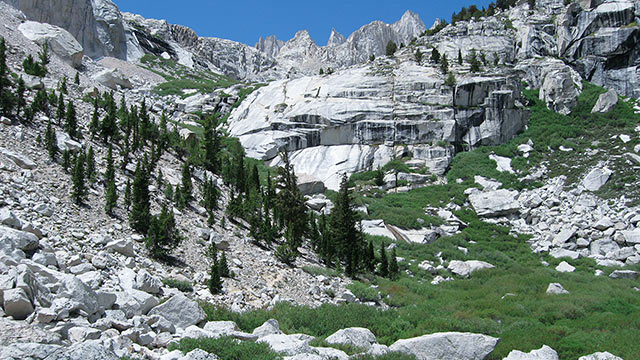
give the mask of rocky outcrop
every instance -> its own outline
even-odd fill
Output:
[[[53,52],[66,62],[77,68],[82,65],[83,48],[69,32],[57,26],[31,21],[25,21],[18,28],[23,35],[29,39],[41,45],[47,44],[49,50]]]
[[[85,54],[93,58],[109,56],[121,59],[127,59],[127,54],[132,51],[128,47],[135,47],[134,43],[127,43],[127,30],[122,20],[122,15],[115,4],[109,0],[81,0],[77,1],[69,0],[50,1],[46,0],[2,0],[22,11],[29,20],[55,25],[67,30],[81,44]]]
[[[238,136],[249,156],[267,160],[274,159],[271,164],[278,164],[277,152],[280,148],[290,151],[290,158],[298,173],[306,173],[320,179],[331,189],[337,188],[341,174],[375,168],[389,161],[401,146],[413,154],[416,159],[423,160],[432,173],[443,174],[455,152],[455,147],[474,147],[484,144],[499,144],[511,138],[525,126],[529,114],[518,105],[520,97],[520,84],[517,78],[509,75],[461,78],[455,89],[445,86],[443,77],[432,69],[404,61],[388,73],[383,72],[383,64],[358,66],[329,76],[317,76],[277,81],[254,92],[232,114],[229,121],[231,135]]]

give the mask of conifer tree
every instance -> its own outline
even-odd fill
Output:
[[[88,151],[86,155],[86,161],[85,170],[86,178],[89,183],[91,183],[95,182],[95,156],[94,151],[92,146],[90,146]]]
[[[458,64],[461,65],[463,64],[463,58],[462,56],[461,49],[459,49],[458,54]]]
[[[26,101],[25,96],[26,86],[24,81],[22,77],[21,76],[18,80],[17,84],[16,97],[15,95],[16,101],[16,115],[19,116],[21,111],[26,105]]]
[[[61,91],[60,93],[57,102],[56,118],[59,122],[59,123],[64,119],[66,115],[64,99],[64,95]]]
[[[277,186],[279,190],[276,196],[276,204],[279,224],[282,226],[287,225],[287,233],[292,233],[286,238],[292,242],[289,245],[290,249],[297,252],[298,247],[302,245],[303,237],[308,227],[308,223],[307,208],[303,197],[297,186],[297,178],[294,171],[293,165],[291,164],[287,153],[283,151],[279,155],[285,164],[277,169],[278,175],[278,182]]]
[[[274,256],[284,263],[291,266],[293,265],[298,254],[297,245],[297,240],[294,236],[293,226],[287,226],[287,231],[285,241],[277,247],[275,253],[274,251]]]
[[[109,144],[107,156],[106,160],[107,164],[105,175],[106,194],[105,195],[105,211],[108,215],[112,215],[113,208],[117,207],[117,190],[115,182],[115,171],[113,162],[112,149],[111,143]]]
[[[131,183],[129,179],[127,179],[126,187],[125,188],[124,201],[126,209],[129,210],[129,209],[131,205]]]
[[[151,220],[150,209],[150,198],[148,189],[149,185],[149,175],[147,171],[145,160],[138,162],[136,167],[134,181],[132,185],[131,210],[129,218],[130,226],[135,230],[141,233],[145,234],[148,232]]]
[[[435,48],[433,48],[432,51],[431,57],[431,61],[437,64],[440,62],[441,55],[440,55],[439,51]]]
[[[172,199],[173,201],[174,194],[172,185],[169,183],[167,183],[164,193],[166,199],[171,201]]]
[[[333,246],[335,246],[348,276],[354,276],[360,267],[362,260],[360,256],[365,249],[365,244],[361,241],[362,237],[357,226],[359,220],[356,212],[354,211],[350,192],[348,188],[348,177],[343,173],[340,189],[336,200],[334,209],[332,210],[330,223],[331,227],[332,239]]]
[[[145,240],[145,244],[147,248],[151,253],[153,257],[161,259],[167,257],[170,251],[178,246],[181,240],[181,237],[177,229],[172,211],[169,211],[165,204],[163,206],[161,213],[157,216],[151,218],[149,229]]]
[[[46,145],[49,157],[52,161],[55,161],[56,156],[59,150],[57,146],[57,141],[55,132],[52,126],[50,119],[47,124],[45,135]]]
[[[391,253],[388,267],[389,271],[389,277],[394,280],[398,278],[399,274],[399,268],[397,260],[396,249],[394,248]]]
[[[67,107],[65,119],[66,118],[64,127],[66,132],[68,133],[71,138],[76,138],[77,134],[77,125],[76,112],[75,107],[72,100],[69,100]]]
[[[74,82],[76,85],[80,85],[80,83],[79,72],[76,72],[74,80]]]
[[[60,84],[59,89],[59,90],[61,94],[68,94],[67,83],[67,78],[68,77],[64,76]]]
[[[84,166],[85,160],[82,152],[79,152],[76,158],[75,165],[73,171],[73,181],[72,198],[77,205],[81,205],[85,196],[86,191],[85,186],[85,175]]]
[[[227,252],[223,251],[219,261],[220,276],[225,277],[230,277],[231,273],[229,269],[227,260],[226,253]]]
[[[205,168],[213,173],[219,173],[220,169],[220,166],[218,158],[218,154],[220,150],[220,143],[219,136],[215,127],[217,122],[215,116],[210,116],[205,120],[203,145],[204,153],[204,161]],[[164,128],[161,121],[161,130],[163,133],[162,137],[166,136],[166,119]]]
[[[447,74],[449,71],[449,64],[448,59],[446,54],[444,54],[441,59],[440,65],[441,71],[444,73],[442,74]]]
[[[374,181],[376,186],[383,186],[384,184],[384,171],[378,166],[377,170],[376,171]]]
[[[386,253],[385,244],[383,243],[381,244],[380,253],[380,263],[379,267],[378,272],[381,277],[388,277],[389,273],[388,257],[387,257]]]
[[[212,225],[214,221],[213,216],[213,211],[217,208],[218,204],[219,192],[213,180],[211,179],[206,179],[201,188],[201,193],[203,198],[201,204],[207,211],[209,224]]]
[[[48,65],[50,61],[48,53],[48,43],[46,42],[42,45],[42,49],[41,51],[38,55],[40,62],[40,67],[41,75],[39,76],[43,77],[46,76],[47,72],[46,66]]]
[[[221,277],[220,272],[220,268],[216,265],[218,264],[213,264],[210,269],[210,277],[207,283],[207,285],[212,295],[213,294],[219,294],[222,292],[222,288],[223,286]]]
[[[182,184],[181,191],[184,198],[185,204],[189,202],[192,198],[193,191],[193,187],[190,164],[187,162],[185,162],[182,169]]]
[[[366,254],[366,258],[367,262],[366,264],[366,268],[368,272],[372,273],[375,271],[376,261],[375,253],[373,243],[369,241]]]
[[[479,59],[478,58],[477,53],[475,49],[472,49],[468,59],[468,61],[470,65],[470,71],[473,72],[479,72],[481,69],[481,64]]]
[[[97,98],[95,99],[94,100],[94,109],[92,115],[91,122],[90,120],[89,130],[92,137],[95,137],[98,132],[100,128],[99,117],[99,109],[98,102]]]
[[[8,67],[6,63],[6,45],[4,37],[0,37],[0,114],[7,115],[11,113],[13,106],[13,97],[10,90],[11,82],[9,78],[9,71]]]
[[[233,151],[232,168],[232,175],[233,183],[235,186],[236,190],[240,195],[246,191],[246,183],[245,164],[244,160],[245,154],[243,147],[238,143],[234,143],[232,153]]]
[[[420,64],[422,61],[423,55],[420,49],[419,50],[418,48],[414,54],[415,59],[418,64]]]
[[[392,41],[388,41],[385,51],[387,56],[391,57],[394,56],[394,55],[397,50],[397,45]]]
[[[68,172],[70,165],[71,160],[70,158],[71,156],[69,150],[66,150],[66,148],[63,152],[63,162],[62,160],[63,170],[64,168],[65,172]]]

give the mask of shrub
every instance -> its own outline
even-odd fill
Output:
[[[193,286],[191,282],[187,281],[183,281],[171,278],[164,278],[163,280],[162,278],[162,283],[166,286],[177,289],[183,292],[189,293],[193,292]]]
[[[209,353],[214,354],[221,360],[277,360],[281,357],[272,350],[269,345],[265,343],[243,342],[236,340],[232,337],[222,337],[217,339],[211,338],[197,338],[199,339],[185,338],[181,339],[177,345],[169,345],[169,351],[178,350],[187,353],[195,349],[201,349]]]

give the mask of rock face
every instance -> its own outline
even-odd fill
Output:
[[[337,189],[341,173],[375,168],[389,161],[400,146],[415,154],[413,158],[422,159],[433,173],[442,174],[455,153],[454,146],[474,147],[483,144],[499,144],[509,139],[524,127],[529,115],[517,105],[520,98],[520,83],[514,76],[466,77],[460,80],[455,90],[444,85],[444,78],[434,69],[404,62],[385,73],[377,64],[360,66],[329,76],[317,76],[277,81],[254,92],[235,110],[229,120],[231,134],[238,137],[250,156],[266,160],[274,159],[271,164],[278,164],[277,152],[281,148],[291,152],[290,159],[298,173],[305,173],[320,179],[331,189]]]
[[[390,346],[390,350],[415,355],[417,360],[457,359],[464,360],[479,360],[483,359],[492,352],[498,343],[499,339],[484,335],[479,334],[450,332],[448,333],[438,333],[409,339],[399,340]]]
[[[57,26],[31,21],[27,21],[21,24],[17,27],[25,37],[41,45],[48,44],[50,50],[76,68],[82,65],[83,49],[79,42],[69,32],[64,29]]]
[[[122,15],[115,4],[109,0],[58,0],[54,1],[44,0],[2,0],[23,12],[29,20],[51,24],[67,30],[81,45],[86,55],[94,58],[109,56],[121,59],[127,59],[128,47],[135,47],[133,43],[127,44],[127,30],[122,20]]]

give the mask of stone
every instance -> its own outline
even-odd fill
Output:
[[[608,352],[597,352],[592,354],[580,357],[578,360],[623,360],[623,359],[612,354]]]
[[[78,327],[73,327],[68,330],[68,338],[72,343],[81,342],[88,340],[95,340],[99,339],[102,333],[100,330],[94,328],[81,326],[76,326]]]
[[[569,294],[569,292],[563,288],[561,284],[557,283],[550,283],[546,291],[546,294],[550,295]]]
[[[610,218],[606,217],[602,217],[604,218],[600,218],[594,226],[597,230],[603,231],[610,228],[614,226],[614,225],[613,221]]]
[[[35,42],[40,45],[48,44],[49,50],[56,54],[64,61],[78,69],[82,64],[82,59],[84,52],[80,43],[66,30],[60,27],[54,25],[32,21],[27,21],[18,25],[18,30],[27,38]]]
[[[268,344],[272,350],[280,354],[288,356],[293,356],[303,354],[314,353],[309,345],[309,339],[301,339],[298,337],[293,335],[277,334],[272,334],[260,338],[256,342]]]
[[[142,291],[133,289],[126,289],[126,292],[117,292],[115,304],[117,308],[125,312],[127,318],[131,318],[138,315],[145,315],[159,303],[158,299],[152,295]]]
[[[66,150],[75,152],[82,149],[82,144],[74,140],[65,132],[60,131],[56,131],[56,141],[58,149],[62,152]]]
[[[7,254],[16,249],[28,252],[38,249],[39,244],[39,240],[37,236],[31,233],[10,228],[4,226],[0,226],[0,251],[5,250]]]
[[[470,360],[478,360],[483,359],[492,352],[500,339],[480,334],[452,332],[446,333],[437,333],[414,338],[398,340],[390,346],[390,350],[407,354],[415,355],[417,360],[430,360],[447,359]]]
[[[259,338],[269,335],[276,334],[282,334],[282,332],[279,327],[278,321],[274,319],[269,319],[271,320],[268,320],[260,326],[254,329],[255,330],[251,333]]]
[[[162,282],[156,277],[152,276],[149,272],[143,269],[136,274],[136,278],[134,288],[143,291],[148,292],[146,293],[156,294],[160,292],[162,286]]]
[[[31,170],[37,167],[36,163],[26,156],[5,148],[0,148],[0,153],[8,158],[21,168]]]
[[[6,225],[15,229],[21,229],[22,227],[22,222],[6,207],[2,207],[4,208],[0,208],[0,224]]]
[[[570,113],[572,108],[577,105],[577,98],[581,91],[581,85],[579,82],[580,76],[570,67],[564,64],[560,65],[547,67],[542,70],[542,78],[544,79],[539,93],[539,98],[546,103],[548,108],[559,113],[566,115]]]
[[[188,353],[183,357],[179,360],[217,360],[219,359],[216,355],[212,354],[200,349],[194,349]]]
[[[616,91],[612,89],[600,95],[596,103],[591,112],[594,113],[606,113],[613,109],[617,104],[619,99]]]
[[[479,216],[488,217],[500,216],[519,212],[520,208],[520,202],[516,200],[518,193],[519,192],[502,189],[494,191],[476,193],[469,195],[469,200],[474,209]]]
[[[613,172],[607,168],[596,168],[591,170],[587,176],[582,180],[582,186],[589,191],[597,191],[606,183]]]
[[[502,360],[559,360],[557,352],[548,346],[544,345],[539,349],[530,351],[529,353],[526,353],[516,350],[511,351],[506,358]]]
[[[554,248],[549,252],[550,256],[554,257],[555,258],[569,258],[573,260],[577,260],[580,256],[580,252],[579,254],[578,252],[560,248]]]
[[[133,244],[131,241],[120,239],[122,240],[116,240],[109,242],[106,246],[107,250],[119,253],[127,257],[135,257],[135,252]]]
[[[16,288],[12,289],[5,290],[3,294],[4,310],[7,316],[11,316],[17,320],[24,320],[35,311],[32,303],[27,294],[22,288]]]
[[[555,268],[556,270],[556,271],[565,273],[566,272],[574,272],[576,268],[565,261],[563,261]]]
[[[623,236],[626,243],[631,245],[640,244],[640,228],[635,228],[637,229],[626,231],[622,231]]]
[[[106,69],[92,76],[92,79],[97,82],[98,82],[107,87],[114,90],[118,90],[118,87],[121,87],[125,89],[132,89],[133,85],[119,70],[115,69]]]
[[[506,157],[499,156],[494,154],[492,154],[488,157],[492,160],[495,161],[497,165],[496,169],[500,172],[507,172],[513,174],[515,173],[511,166],[511,159]]]
[[[198,303],[181,294],[176,294],[164,303],[155,307],[149,311],[149,315],[160,315],[172,323],[178,328],[185,328],[191,325],[197,324],[206,319],[206,315]]]
[[[612,279],[627,279],[636,280],[639,278],[640,274],[639,272],[630,270],[615,270],[608,276]]]
[[[559,234],[555,236],[552,242],[554,246],[562,246],[574,236],[577,230],[576,228],[572,227],[564,227]]]
[[[496,268],[493,265],[486,262],[476,260],[462,261],[454,260],[449,263],[447,269],[452,272],[452,273],[462,277],[468,277],[474,272],[479,270]]]
[[[377,343],[375,335],[368,329],[364,328],[353,327],[339,330],[328,337],[324,340],[329,344],[348,345],[364,349],[368,351],[373,344]]]
[[[320,179],[316,178],[311,175],[307,174],[299,174],[297,177],[298,183],[297,185],[302,195],[309,195],[320,194],[324,193],[326,188],[324,184]]]

